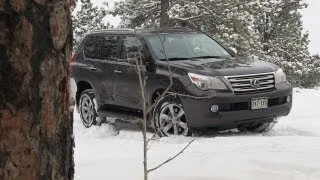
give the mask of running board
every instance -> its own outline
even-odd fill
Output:
[[[120,110],[114,111],[109,111],[103,110],[105,111],[98,111],[98,115],[101,117],[112,118],[114,119],[123,121],[133,123],[139,123],[140,119],[141,121],[142,116],[141,114],[134,112],[125,112]]]

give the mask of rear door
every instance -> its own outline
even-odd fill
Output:
[[[115,98],[115,103],[120,106],[129,108],[134,109],[141,109],[142,105],[140,100],[141,98],[141,91],[139,82],[139,78],[137,70],[137,65],[133,62],[128,60],[129,58],[133,59],[138,56],[139,52],[143,52],[143,46],[140,40],[136,36],[132,35],[122,35],[121,45],[120,58],[115,67],[114,74]],[[138,67],[141,69],[145,69],[144,64]]]
[[[91,72],[88,78],[90,78],[92,82],[94,87],[94,91],[99,105],[108,104],[113,104],[114,84],[114,63],[116,59],[118,53],[119,39],[119,35],[102,33],[100,34],[96,34],[90,35],[85,39],[84,50],[85,61],[88,66],[86,69]]]

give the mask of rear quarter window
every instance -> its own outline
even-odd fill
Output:
[[[85,40],[84,45],[84,49],[83,47],[85,57],[88,58],[104,60],[108,59],[112,57],[116,57],[117,53],[117,52],[119,37],[118,35],[98,34],[96,35],[89,35]]]

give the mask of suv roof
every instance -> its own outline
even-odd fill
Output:
[[[160,33],[182,33],[199,32],[197,31],[182,27],[170,27],[168,28],[164,28],[158,29],[154,28],[146,29],[108,29],[96,30],[88,32],[86,35],[93,34],[107,33],[108,34],[137,34],[144,35]]]

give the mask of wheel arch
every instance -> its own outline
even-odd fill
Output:
[[[150,101],[150,104],[155,103],[155,101],[156,101],[158,97],[160,97],[165,90],[164,88],[159,88],[155,90],[154,90],[149,101]],[[181,104],[181,100],[179,96],[180,95],[174,95],[174,93],[167,92],[165,95],[172,95],[176,97],[174,98],[178,98],[177,99]]]
[[[88,89],[93,89],[93,87],[89,82],[85,81],[78,81],[77,84],[76,100],[76,104],[78,108],[80,97],[82,92]]]

